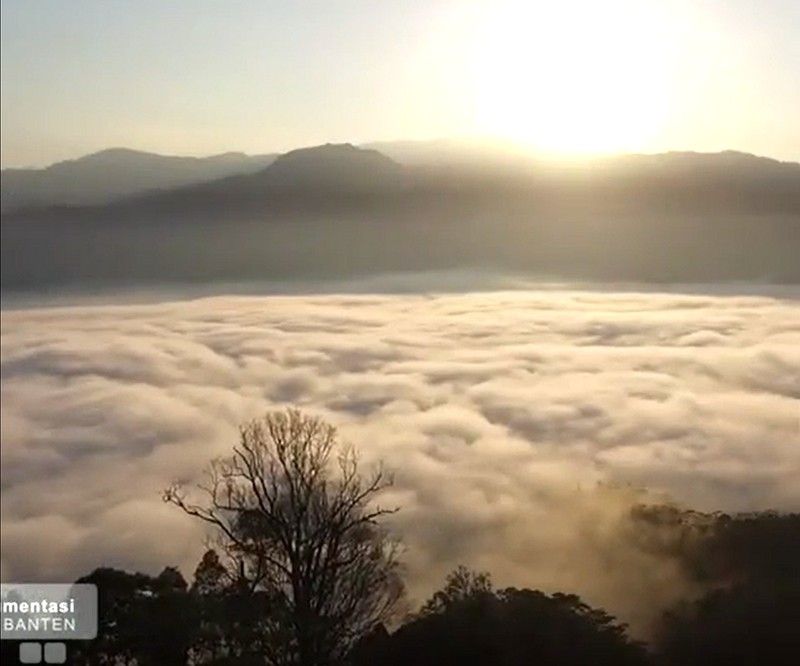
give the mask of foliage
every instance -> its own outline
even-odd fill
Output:
[[[666,614],[656,640],[656,646],[665,663],[672,665],[742,666],[759,663],[774,665],[795,664],[800,651],[800,514],[780,514],[768,512],[730,516],[724,514],[708,515],[662,509],[654,511],[650,517],[658,522],[667,517],[672,524],[691,530],[699,522],[704,523],[704,537],[683,553],[683,560],[688,571],[710,588],[698,600],[680,603]]]
[[[186,582],[178,570],[168,566],[155,578],[139,573],[130,573],[110,568],[100,568],[76,582],[97,584],[99,595],[99,625],[97,639],[88,643],[76,643],[72,663],[89,665],[115,663],[134,663],[138,666],[168,666],[185,664],[195,638],[199,616],[188,592]]]
[[[359,645],[354,654],[354,665],[382,664],[388,666],[456,666],[485,665],[512,666],[537,663],[559,666],[591,664],[623,666],[649,663],[643,647],[627,639],[624,625],[616,623],[613,617],[601,610],[591,608],[574,595],[557,594],[550,596],[538,591],[509,588],[496,592],[492,590],[488,574],[470,572],[462,566],[448,576],[445,586],[423,606],[423,611],[393,634],[375,633]]]

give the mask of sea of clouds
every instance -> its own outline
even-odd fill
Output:
[[[800,509],[800,294],[757,296],[558,290],[528,290],[466,294],[410,295],[225,296],[162,303],[5,309],[2,318],[2,579],[9,581],[66,581],[104,565],[155,572],[174,563],[190,576],[204,546],[202,527],[160,500],[160,491],[173,480],[195,481],[210,458],[228,452],[237,439],[237,425],[270,409],[293,404],[336,423],[343,438],[357,446],[366,465],[382,460],[395,472],[395,484],[381,503],[401,507],[391,526],[402,536],[412,600],[422,598],[458,563],[490,570],[499,584],[576,592],[641,627],[661,608],[693,590],[674,561],[637,547],[629,510],[636,502],[670,499],[701,510]]]

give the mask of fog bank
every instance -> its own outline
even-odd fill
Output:
[[[219,296],[172,302],[4,310],[2,321],[2,575],[4,580],[69,580],[101,564],[152,571],[174,563],[190,574],[203,547],[200,527],[161,503],[158,492],[173,479],[193,480],[211,457],[227,452],[236,440],[236,425],[271,408],[294,404],[339,424],[343,439],[356,443],[367,463],[383,459],[396,473],[396,485],[384,501],[402,507],[393,524],[407,544],[408,575],[414,597],[426,595],[457,562],[491,570],[498,583],[572,591],[640,626],[659,608],[692,591],[675,562],[635,547],[629,510],[636,502],[667,497],[701,510],[800,509],[800,295],[716,295],[551,289],[458,294]]]

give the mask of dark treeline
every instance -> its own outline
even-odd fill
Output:
[[[77,581],[98,585],[100,626],[96,640],[70,644],[71,664],[132,664],[146,666],[186,664],[300,666],[599,665],[718,666],[795,664],[800,648],[800,514],[759,513],[733,516],[688,511],[667,505],[635,507],[630,515],[635,546],[675,559],[704,592],[664,612],[647,643],[631,639],[626,626],[602,609],[591,607],[574,594],[494,587],[489,574],[458,567],[420,608],[411,612],[405,598],[399,544],[384,527],[384,518],[396,510],[377,503],[381,492],[392,480],[382,467],[362,474],[354,449],[338,446],[335,429],[319,420],[289,409],[245,425],[231,456],[212,462],[205,480],[194,489],[177,484],[165,490],[164,499],[210,527],[210,544],[189,581],[171,565],[155,576],[102,567]],[[5,664],[17,646],[7,640],[3,645]]]

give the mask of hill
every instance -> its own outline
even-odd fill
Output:
[[[35,289],[63,285],[155,282],[333,279],[386,272],[459,269],[486,269],[572,280],[671,282],[758,281],[800,283],[800,165],[734,152],[618,156],[570,164],[554,164],[514,158],[503,163],[444,159],[402,165],[374,149],[328,144],[285,153],[266,168],[205,183],[134,196],[105,205],[52,207],[4,214],[2,229],[2,274],[4,290]]]
[[[3,169],[0,193],[3,211],[37,206],[102,204],[123,197],[158,189],[166,189],[218,179],[229,175],[252,172],[263,168],[275,158],[271,155],[248,156],[242,153],[226,153],[203,158],[168,156],[122,148],[111,148],[73,160],[60,162],[42,169]]]
[[[403,168],[396,162],[378,151],[370,149],[358,148],[350,144],[326,144],[322,146],[294,150],[280,156],[262,174],[267,184],[273,187],[281,187],[322,189],[344,191],[371,191],[396,188],[401,185],[404,173]]]

